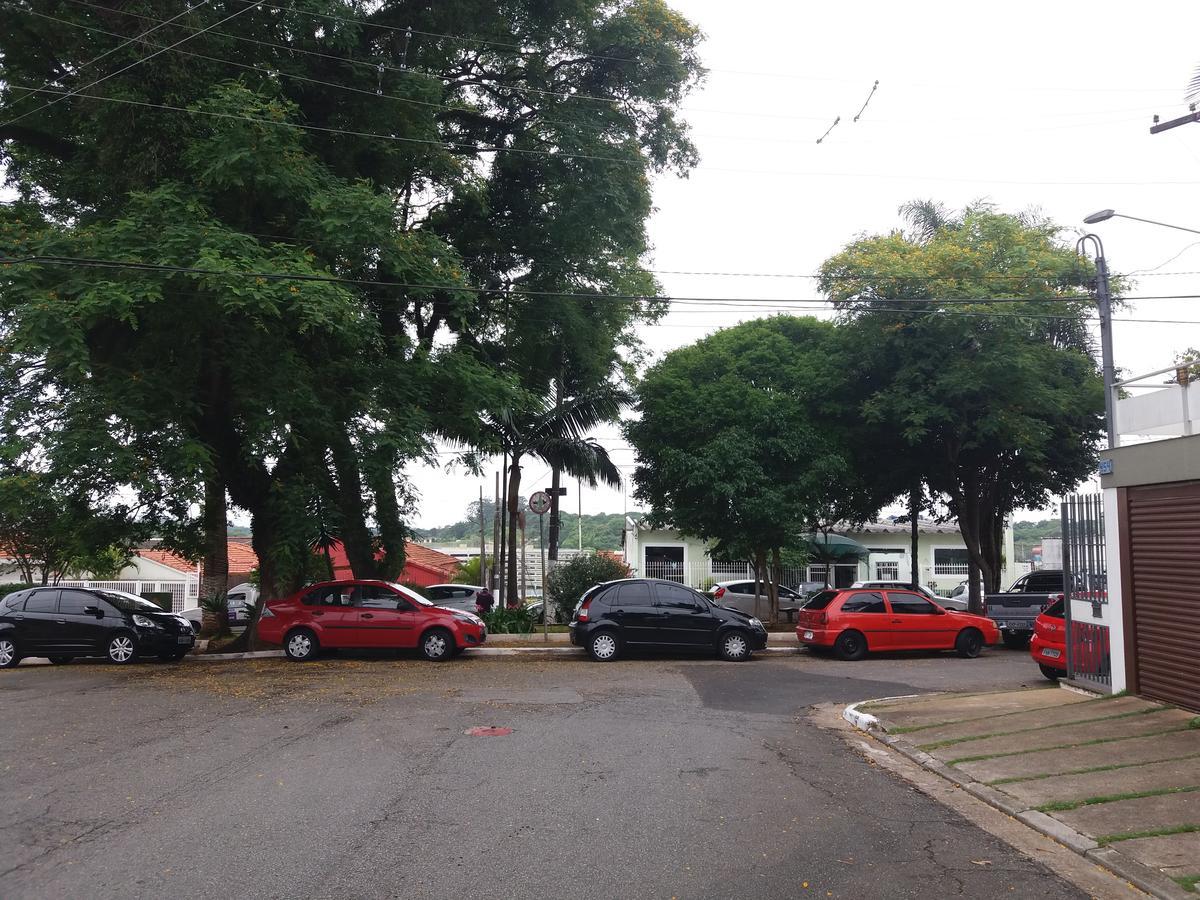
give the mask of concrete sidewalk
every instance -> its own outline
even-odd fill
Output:
[[[570,637],[568,633],[556,633],[552,632],[544,636],[540,630],[535,628],[533,632],[526,634],[505,634],[489,633],[486,644],[502,645],[525,644],[530,646],[539,645],[545,645],[570,646]],[[794,631],[788,632],[769,632],[768,637],[768,647],[791,647],[797,649],[801,646]]]
[[[1070,690],[1047,688],[1022,691],[968,695],[941,695],[873,701],[847,708],[846,718],[920,764],[963,786],[970,792],[1161,897],[1193,897],[1200,888],[1200,715],[1130,696],[1097,698]]]

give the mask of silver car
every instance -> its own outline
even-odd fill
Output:
[[[714,603],[741,611],[765,621],[770,618],[769,601],[766,595],[766,586],[760,583],[759,588],[760,595],[756,601],[754,581],[744,579],[716,583],[706,593]],[[781,585],[779,589],[779,609],[790,621],[806,600],[800,592]]]
[[[422,588],[430,601],[438,606],[469,612],[473,614],[477,612],[477,599],[479,594],[486,589],[481,586],[474,586],[462,584],[439,584]]]
[[[952,598],[941,596],[933,593],[926,587],[896,580],[878,580],[874,581],[859,581],[850,586],[855,589],[882,590],[906,590],[918,593],[945,609],[966,612],[968,607],[967,597]]]

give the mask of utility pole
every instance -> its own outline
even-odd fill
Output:
[[[1113,400],[1115,373],[1113,358],[1111,307],[1109,288],[1109,279],[1102,241],[1097,235],[1089,233],[1080,238],[1077,244],[1077,252],[1082,254],[1085,243],[1092,242],[1095,252],[1097,308],[1099,313],[1107,441],[1107,447],[1111,449],[1115,446],[1115,426]],[[1099,214],[1087,218],[1096,220]]]
[[[501,485],[501,510],[500,531],[501,539],[500,548],[498,552],[500,560],[499,567],[499,607],[504,609],[507,605],[508,557],[508,532],[510,527],[508,503],[508,485],[509,479],[507,450],[502,452]]]
[[[560,479],[561,471],[559,465],[555,463],[552,467],[552,476],[551,487],[549,491],[551,504],[550,511],[549,534],[549,550],[548,559],[552,565],[557,562],[560,527],[560,496],[565,493],[565,489],[560,489]],[[560,366],[560,374],[555,383],[555,403],[556,409],[561,407],[563,390],[563,385]],[[544,580],[546,574],[544,568],[542,575]]]

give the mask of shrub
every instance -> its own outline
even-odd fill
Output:
[[[546,592],[551,600],[557,607],[561,621],[569,621],[576,604],[587,589],[599,583],[629,577],[630,571],[624,562],[607,555],[595,554],[584,554],[554,568],[546,580]]]
[[[534,625],[534,617],[526,608],[508,609],[500,608],[487,613],[482,617],[490,634],[527,634],[532,632]]]
[[[34,585],[22,583],[0,583],[0,598],[2,598],[8,594],[23,590],[34,586]]]
[[[214,635],[223,636],[229,634],[231,630],[228,618],[228,596],[224,591],[215,594],[199,598],[198,604],[202,611],[202,625],[201,632],[206,635]]]

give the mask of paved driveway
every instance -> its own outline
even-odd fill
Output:
[[[0,895],[9,898],[57,896],[440,897],[484,892],[503,897],[927,897],[969,892],[972,897],[1084,897],[1076,888],[849,750],[843,740],[810,724],[803,714],[808,705],[952,688],[971,691],[1039,683],[1025,655],[993,650],[978,661],[925,655],[844,663],[802,654],[758,658],[746,664],[654,657],[599,665],[581,661],[467,657],[441,666],[413,660],[338,658],[301,666],[280,660],[178,665],[23,667],[0,676]],[[468,737],[468,728],[494,725],[514,729],[504,737]]]

